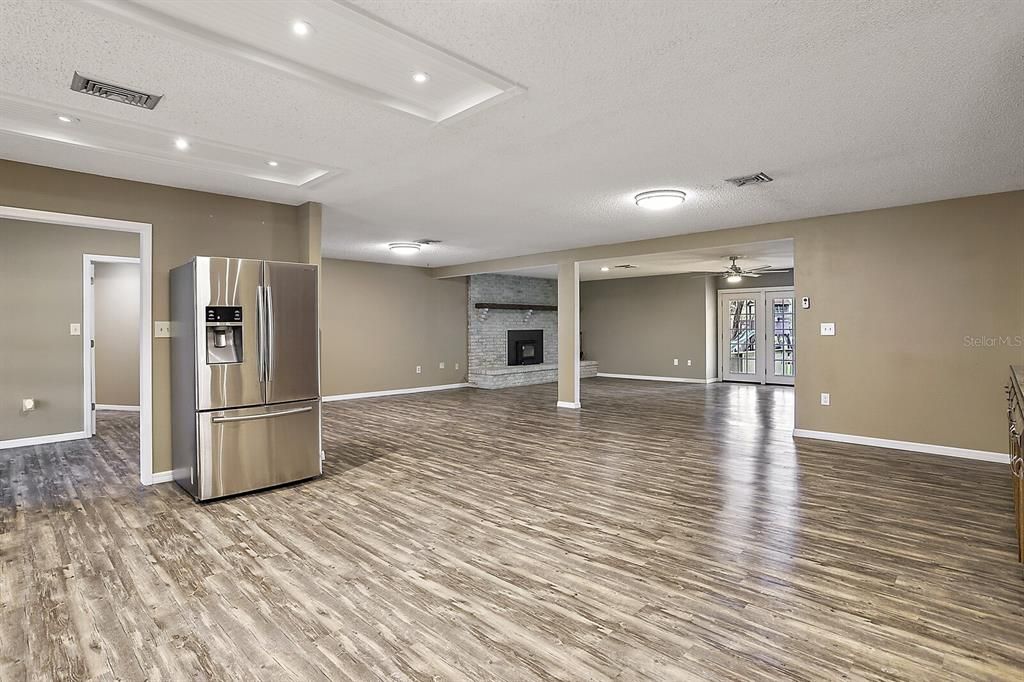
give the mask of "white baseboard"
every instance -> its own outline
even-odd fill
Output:
[[[167,470],[169,471],[156,472],[151,474],[149,482],[144,481],[144,485],[160,484],[174,481],[174,470]]]
[[[470,383],[456,383],[458,384],[437,385],[421,387],[379,391],[323,396],[322,402],[330,402],[368,398],[409,394],[447,390],[471,387]]]
[[[1002,463],[1006,464],[1009,460],[1008,454],[968,449],[955,447],[894,440],[854,435],[799,429],[794,429],[793,433],[794,437],[837,442],[938,455]]]
[[[0,449],[6,449],[56,443],[89,438],[91,436],[83,431],[79,432],[73,432],[6,440],[0,441]]]
[[[581,409],[581,403],[579,402],[557,401],[556,407],[560,408],[573,409]]]
[[[126,405],[96,404],[96,410],[113,411],[140,412],[140,406]]]
[[[597,372],[597,376],[600,377],[625,379],[653,381],[687,383],[706,384],[720,382],[719,378],[706,379],[671,377],[640,375],[635,375]]]

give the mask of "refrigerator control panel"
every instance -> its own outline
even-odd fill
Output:
[[[206,323],[242,323],[242,306],[206,306]]]

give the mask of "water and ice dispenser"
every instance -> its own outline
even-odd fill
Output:
[[[206,331],[207,364],[217,364],[240,363],[243,359],[242,353],[243,343],[242,306],[206,306]]]

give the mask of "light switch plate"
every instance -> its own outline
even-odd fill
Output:
[[[820,404],[823,406],[830,406],[830,393],[824,392],[820,394]]]
[[[70,323],[69,329],[71,336],[81,336],[81,323]]]
[[[443,370],[444,368],[445,370],[445,364],[444,362],[440,362],[439,365],[439,369]]]
[[[676,358],[673,363],[676,366],[680,365],[679,364],[679,360],[680,359]]]
[[[171,335],[171,323],[168,321],[154,321],[154,338],[169,338]]]
[[[836,328],[835,323],[820,323],[820,336],[836,336]]]

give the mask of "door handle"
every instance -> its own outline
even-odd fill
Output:
[[[266,371],[265,348],[266,344],[265,335],[264,290],[263,285],[257,285],[257,322],[258,368],[260,380],[262,382],[266,381]]]
[[[271,286],[265,286],[265,298],[267,310],[267,315],[266,328],[268,349],[266,362],[267,380],[269,382],[273,379],[274,371],[274,344],[274,329],[275,325],[272,292]]]
[[[214,417],[211,422],[215,423],[239,422],[265,419],[308,412],[312,410],[312,407],[308,406],[304,407],[274,412],[243,416],[227,417]]]

